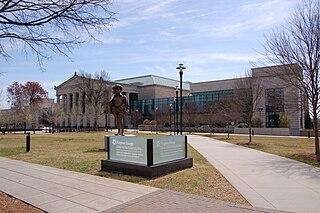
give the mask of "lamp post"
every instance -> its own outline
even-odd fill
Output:
[[[157,114],[158,108],[156,105],[155,110],[155,114],[156,128],[156,134],[158,134],[157,123]]]
[[[178,86],[176,86],[176,106],[175,104],[176,110],[176,134],[178,135],[179,134],[178,123],[178,101],[179,103],[178,98]]]
[[[259,128],[261,128],[261,122],[262,124],[261,117],[261,113],[263,110],[263,108],[262,107],[258,107],[257,109],[259,113]]]
[[[180,80],[180,133],[182,136],[182,108],[183,104],[182,97],[182,81],[183,69],[185,69],[187,68],[182,65],[184,64],[179,64],[179,66],[175,69],[179,69],[180,71],[179,70]]]
[[[191,121],[190,114],[191,114],[190,111],[190,106],[191,104],[190,97],[194,96],[190,93],[188,96],[188,99],[185,107],[186,109],[187,122],[189,129],[190,132],[191,130],[191,123],[190,119]]]
[[[176,98],[173,98],[173,119],[174,117],[173,122],[173,131],[175,136],[175,131],[176,121],[175,117],[176,119],[175,113],[176,115],[175,110]]]
[[[170,128],[170,137],[172,135],[171,122],[171,111],[172,105],[170,102],[169,107],[170,122],[169,121]]]
[[[138,109],[135,110],[136,116],[135,115],[136,129],[137,134],[138,132],[138,124],[137,126],[138,120]]]

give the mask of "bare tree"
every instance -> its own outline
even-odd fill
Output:
[[[185,107],[183,109],[183,117],[184,117],[186,121],[185,122],[185,126],[189,127],[194,126],[195,126],[196,119],[198,108],[197,104],[194,102],[188,100],[185,104]]]
[[[43,124],[47,125],[51,127],[52,127],[52,132],[55,128],[55,124],[58,123],[59,119],[65,116],[64,109],[63,111],[62,106],[56,103],[51,106],[52,107],[44,108],[42,109],[43,115]]]
[[[202,116],[202,121],[206,123],[211,126],[214,126],[217,121],[217,113],[219,110],[219,108],[217,108],[217,103],[219,102],[215,101],[211,100],[212,101],[207,101],[204,105],[204,106],[198,108],[202,108],[202,109],[198,111],[201,111]],[[197,105],[195,105],[195,109],[197,109]],[[191,111],[189,112],[192,113],[197,114]],[[191,115],[194,117],[197,115]]]
[[[42,87],[38,82],[28,82],[23,84],[16,82],[7,88],[8,98],[8,102],[11,103],[11,107],[14,111],[17,116],[24,119],[25,128],[27,124],[34,126],[37,120],[37,116],[42,110],[39,104],[44,101],[48,97],[48,93]]]
[[[230,136],[229,134],[230,132],[229,127],[231,123],[232,122],[237,123],[240,118],[240,114],[238,109],[238,105],[235,103],[235,99],[237,99],[238,98],[233,95],[235,94],[228,94],[230,95],[225,95],[222,100],[219,100],[216,104],[216,113],[218,116],[218,121],[227,125],[227,129],[228,137],[227,136],[228,140]]]
[[[102,72],[97,72],[93,75],[89,73],[82,72],[80,75],[80,80],[78,86],[82,95],[84,93],[85,103],[88,107],[88,119],[92,118],[93,120],[95,130],[98,126],[98,121],[100,117],[108,112],[110,96],[109,98],[109,91],[111,91],[109,83],[109,74],[104,71],[100,71]]]
[[[295,10],[292,15],[280,29],[276,29],[270,34],[265,36],[266,41],[264,46],[265,50],[265,58],[267,63],[282,64],[288,64],[286,72],[273,72],[272,68],[270,72],[302,91],[305,95],[306,93],[310,108],[310,113],[313,118],[313,124],[315,136],[315,151],[318,161],[320,161],[319,136],[318,129],[319,100],[320,80],[319,74],[320,60],[320,2],[317,0],[304,0]]]
[[[237,93],[235,97],[235,101],[238,107],[238,112],[241,113],[241,117],[248,123],[249,133],[249,143],[253,142],[252,141],[252,120],[254,113],[257,109],[257,105],[262,97],[263,97],[263,93],[264,91],[261,85],[260,80],[258,77],[254,77],[251,72],[247,71],[244,78],[240,78],[237,82],[235,86]]]
[[[15,0],[0,1],[0,54],[4,57],[10,57],[6,49],[11,48],[4,45],[5,42],[13,44],[21,42],[24,46],[26,53],[30,50],[36,54],[38,61],[41,67],[43,59],[51,57],[46,51],[50,51],[54,53],[66,55],[71,52],[73,47],[83,42],[89,38],[95,39],[93,32],[102,30],[110,26],[113,21],[115,21],[114,16],[116,14],[108,9],[111,3],[109,0],[57,0],[37,1]]]
[[[0,113],[0,128],[2,128],[3,127],[7,129],[9,124],[11,124],[10,114],[10,110],[1,110]]]

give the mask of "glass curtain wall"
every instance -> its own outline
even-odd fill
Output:
[[[192,107],[192,113],[203,113],[207,111],[210,106],[213,102],[222,100],[226,96],[234,95],[235,90],[222,90],[220,91],[215,91],[195,93],[191,93],[187,96],[182,97],[183,99],[183,105],[184,113],[186,113],[185,111]],[[170,111],[169,105],[171,104],[174,106],[176,105],[175,96],[170,98],[153,99],[139,100],[134,100],[130,106],[132,112],[138,110],[141,116],[142,116],[142,120],[146,119],[153,120],[155,119],[155,111],[156,107],[158,108],[157,113],[158,119],[162,119],[160,118],[169,116]],[[175,108],[176,107],[172,107],[172,117],[174,113],[179,113],[180,109],[179,98],[178,99],[178,112],[176,112]]]
[[[266,127],[269,128],[275,128],[279,127],[280,119],[279,121],[280,113],[284,113],[284,89],[282,88],[276,88],[274,89],[267,89],[266,92]]]

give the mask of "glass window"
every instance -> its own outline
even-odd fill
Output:
[[[235,94],[235,90],[222,90],[220,91],[211,91],[196,93],[192,93],[188,96],[183,96],[183,102],[185,106],[188,102],[189,103],[201,110],[199,111],[205,112],[206,108],[207,108],[208,104],[212,104],[213,102],[223,100],[224,97],[229,97]],[[152,114],[154,113],[155,107],[156,106],[158,107],[158,111],[160,114],[163,110],[168,109],[168,106],[171,102],[173,105],[174,101],[174,97],[170,98],[153,99],[139,100],[134,100],[132,101],[131,110],[139,109],[139,113],[140,111],[144,119],[149,119]],[[178,108],[180,108],[180,102],[178,98]]]
[[[279,127],[279,117],[281,112],[284,112],[284,92],[283,88],[277,88],[273,89],[266,89],[266,101],[265,99],[266,105],[266,127],[272,128],[276,128]]]

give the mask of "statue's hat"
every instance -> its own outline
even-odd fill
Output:
[[[112,89],[114,90],[118,88],[120,88],[121,92],[123,88],[120,84],[117,84],[113,86]]]

